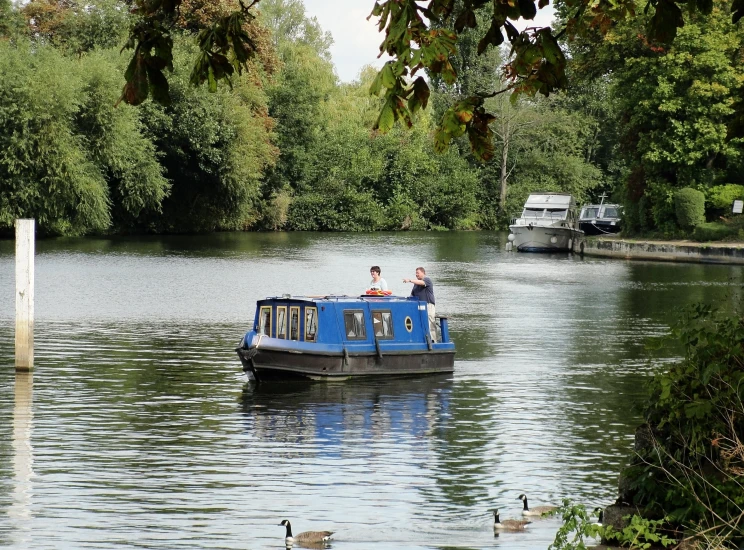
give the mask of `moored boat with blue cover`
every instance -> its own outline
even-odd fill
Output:
[[[253,328],[247,332],[236,350],[245,371],[251,374],[257,381],[298,379],[337,380],[354,377],[425,374],[453,372],[455,347],[449,336],[447,317],[438,317],[438,335],[431,339],[426,304],[414,297],[384,296],[283,296],[258,300]]]

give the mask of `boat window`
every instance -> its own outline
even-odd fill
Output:
[[[580,217],[582,219],[589,219],[596,218],[598,215],[598,211],[599,209],[595,207],[591,208],[587,207],[587,208],[582,209]]]
[[[567,215],[568,211],[565,209],[546,209],[546,216],[552,219],[565,219]]]
[[[317,326],[317,309],[314,307],[305,307],[305,341],[312,342],[316,342]]]
[[[269,336],[271,336],[271,322],[272,310],[271,306],[262,306],[260,309],[259,320],[259,324],[258,328],[257,333]]]
[[[287,335],[286,325],[286,316],[287,310],[286,306],[277,306],[277,338],[286,339]]]
[[[529,208],[525,208],[522,215],[523,218],[539,218],[543,216],[544,209],[540,208],[541,209]]]
[[[411,317],[407,316],[404,321],[406,330],[409,332],[411,332],[413,327],[413,323]]]
[[[604,211],[603,217],[608,218],[614,218],[619,217],[618,212],[616,207],[606,207]]]
[[[366,339],[366,329],[365,327],[363,311],[344,311],[344,319],[346,335],[346,339]]]
[[[297,307],[290,307],[290,340],[299,340],[299,319],[300,309],[297,305]]]
[[[372,314],[373,327],[375,336],[380,339],[389,338],[393,338],[392,316],[391,311],[373,311]]]

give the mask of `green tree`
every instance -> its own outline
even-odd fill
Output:
[[[251,227],[257,218],[256,205],[259,198],[261,178],[265,169],[274,162],[276,151],[271,141],[272,122],[266,115],[266,97],[260,85],[245,76],[235,81],[233,91],[223,89],[211,95],[206,89],[190,87],[187,73],[189,60],[194,53],[192,44],[177,40],[174,75],[171,81],[172,104],[166,107],[153,103],[143,105],[143,119],[157,147],[166,176],[173,182],[170,195],[163,203],[163,216],[143,218],[142,222],[162,232],[208,231]]]
[[[261,5],[262,19],[270,31],[281,62],[281,69],[267,88],[269,100],[269,113],[276,122],[275,133],[277,146],[280,152],[276,165],[267,172],[262,188],[262,210],[265,219],[260,224],[265,227],[275,229],[285,222],[289,201],[296,191],[308,192],[317,172],[328,169],[316,159],[320,138],[325,129],[324,106],[336,89],[336,78],[328,49],[332,41],[329,34],[322,30],[315,19],[307,18],[302,4],[294,0],[269,0]]]
[[[33,0],[23,6],[21,11],[28,22],[27,31],[30,38],[46,43],[50,43],[67,52],[79,54],[98,48],[113,48],[121,45],[125,37],[132,18],[125,6],[120,0],[96,0],[95,4],[66,0]]]
[[[6,40],[10,38],[15,37],[22,31],[23,25],[23,19],[15,8],[12,0],[0,0],[0,40]]]
[[[690,16],[672,44],[665,47],[651,42],[643,32],[642,20],[619,26],[603,37],[598,35],[577,56],[577,62],[591,73],[602,67],[612,74],[612,102],[618,109],[620,151],[633,169],[626,179],[628,229],[634,230],[661,230],[672,234],[676,229],[673,200],[674,191],[686,186],[703,190],[717,183],[725,182],[742,164],[741,146],[743,137],[736,132],[736,104],[742,101],[740,82],[744,76],[739,58],[744,36],[742,30],[728,21],[727,3],[714,3],[710,17]]]
[[[327,61],[331,60],[330,48],[334,40],[328,31],[323,31],[316,17],[307,17],[302,0],[262,0],[260,6],[260,19],[272,32],[272,40],[276,50],[280,50],[282,45],[289,43],[295,44],[299,43],[309,46]]]
[[[137,227],[139,218],[145,215],[159,215],[163,201],[170,191],[170,184],[163,175],[155,146],[147,136],[138,111],[128,106],[113,107],[117,97],[115,83],[120,79],[118,52],[109,50],[87,56],[82,62],[82,100],[74,121],[75,131],[81,136],[84,147],[107,181],[111,215],[114,231],[127,231]]]
[[[81,107],[83,80],[78,66],[51,48],[20,43],[18,47],[0,41],[0,88],[0,224],[0,228],[11,232],[15,218],[34,217],[42,234],[84,234],[88,232],[106,230],[110,223],[108,186],[99,168],[89,155],[82,136],[75,129],[75,121]]]

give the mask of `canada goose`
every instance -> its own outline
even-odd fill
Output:
[[[297,535],[293,536],[291,528],[291,523],[285,519],[278,525],[287,527],[286,528],[285,544],[290,545],[295,542],[302,543],[319,543],[329,541],[333,532],[329,531],[309,531],[300,533]]]
[[[531,508],[528,506],[528,502],[527,498],[525,494],[521,494],[518,498],[523,501],[523,507],[522,514],[525,516],[541,516],[544,514],[557,510],[559,508],[556,506],[539,506]]]
[[[499,510],[494,510],[494,530],[499,531],[523,531],[526,525],[531,523],[531,521],[523,520],[517,520],[509,519],[501,521],[499,517]]]
[[[595,508],[593,512],[598,514],[598,521],[594,523],[593,524],[593,525],[598,526],[602,526],[603,524],[603,509],[598,507],[596,508]]]

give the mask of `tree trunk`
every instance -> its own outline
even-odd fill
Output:
[[[505,213],[506,207],[507,181],[507,164],[508,160],[509,138],[507,133],[505,133],[503,143],[501,159],[500,188],[500,200],[499,207],[502,214]]]

